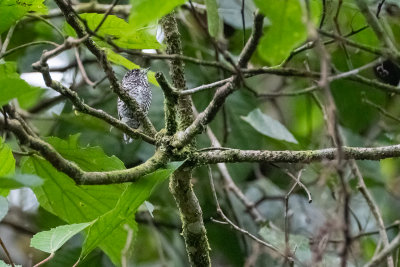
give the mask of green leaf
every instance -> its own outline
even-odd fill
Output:
[[[50,163],[43,159],[38,157],[31,157],[24,160],[21,168],[24,173],[34,173],[44,179],[45,183],[41,186],[32,188],[39,202],[41,207],[54,214],[69,224],[92,221],[114,208],[117,202],[127,186],[123,184],[113,185],[77,186],[72,179],[63,173],[57,171]],[[126,232],[122,227],[115,231],[113,236],[106,242],[102,243],[100,246],[115,264],[120,263],[120,253],[124,246],[126,238]]]
[[[5,176],[7,177],[0,177],[0,188],[5,189],[15,189],[24,187],[28,187],[32,188],[37,186],[41,186],[43,184],[43,180],[39,177],[36,175],[27,174],[23,174],[17,173],[19,174],[16,174],[11,177]]]
[[[138,182],[132,183],[130,184],[122,195],[114,209],[113,209],[99,218],[89,229],[89,231],[84,243],[81,256],[84,257],[90,253],[93,249],[97,247],[99,243],[114,235],[114,231],[121,228],[124,224],[128,224],[131,222],[130,226],[136,234],[137,229],[136,223],[132,223],[134,215],[139,207],[150,195],[154,187],[170,176],[170,174],[180,166],[183,162],[174,162],[167,165],[167,168],[158,170],[141,178]]]
[[[124,57],[116,53],[112,50],[109,48],[104,48],[107,56],[107,59],[116,64],[121,65],[130,70],[135,69],[139,69],[140,67],[141,66],[137,65]],[[160,86],[155,78],[155,74],[153,71],[149,71],[147,74],[149,82],[155,85],[156,86]]]
[[[43,2],[45,0],[0,0],[0,34],[7,30],[18,20],[24,16],[27,12],[31,11],[35,11],[43,14],[47,13],[47,9]]]
[[[72,179],[63,173],[57,171],[50,163],[39,157],[31,157],[22,162],[22,171],[25,173],[34,173],[44,179],[45,183],[41,186],[32,188],[41,206],[58,217],[70,224],[88,222],[96,219],[114,208],[120,197],[128,185],[124,184],[87,186],[77,186]],[[65,140],[54,137],[47,138],[47,140],[61,155],[69,160],[76,162],[83,169],[89,171],[105,171],[123,169],[125,168],[122,162],[114,156],[110,157],[105,154],[101,148],[97,147],[86,147],[82,148],[78,146],[78,135],[74,135]],[[120,264],[120,252],[124,248],[127,233],[121,226],[104,242],[99,245],[116,265]]]
[[[147,29],[135,29],[124,20],[114,15],[108,15],[106,19],[98,31],[97,34],[106,38],[111,38],[113,42],[119,46],[124,48],[135,49],[157,49],[161,47],[161,45],[157,40],[155,34],[150,34]],[[89,28],[95,30],[102,20],[105,14],[89,13],[85,13],[80,15],[84,19],[86,20]],[[108,47],[109,45],[105,42],[99,39],[96,39],[96,42],[103,47]]]
[[[124,57],[116,53],[112,50],[108,48],[105,48],[106,56],[107,54],[107,59],[116,64],[121,65],[125,67],[130,70],[135,69],[139,69],[140,67],[141,66],[137,65]]]
[[[0,61],[0,77],[5,77],[5,76],[9,77],[11,76],[15,77],[15,74],[18,78],[19,77],[17,73],[16,74],[17,68],[16,62],[12,61],[8,61],[8,62],[1,60]]]
[[[79,147],[78,141],[80,134],[70,135],[67,140],[63,140],[59,138],[55,137],[47,137],[46,141],[50,144],[65,158],[78,164],[83,170],[88,171],[106,171],[126,169],[123,163],[121,160],[114,156],[108,157],[100,147]]]
[[[0,176],[4,176],[6,175],[13,174],[15,170],[15,160],[13,156],[11,148],[6,144],[3,141],[1,137],[0,138]]]
[[[260,10],[270,21],[270,26],[261,39],[258,49],[260,56],[271,64],[276,65],[282,63],[284,59],[288,57],[291,51],[307,39],[307,32],[306,23],[303,21],[305,16],[301,1],[297,0],[275,1],[277,0],[255,0],[254,2]],[[313,22],[316,23],[320,14],[320,1],[316,0],[310,1],[312,18]]]
[[[38,232],[40,233],[35,234],[31,240],[31,246],[42,251],[50,253],[54,253],[56,251],[71,238],[75,235],[83,230],[93,223],[81,223],[79,224],[75,224],[59,226],[48,231]]]
[[[129,19],[129,23],[136,28],[147,25],[150,23],[162,18],[165,15],[171,12],[175,7],[185,3],[187,0],[171,0],[167,1],[163,0],[130,0],[131,6],[132,4],[131,13]]]
[[[0,222],[1,222],[3,218],[7,215],[8,211],[8,202],[6,198],[2,196],[0,196]]]
[[[207,11],[207,18],[208,26],[208,30],[211,36],[215,37],[218,35],[219,31],[220,21],[218,11],[218,5],[217,0],[205,0],[206,7]]]
[[[19,77],[19,75],[16,71],[16,62],[8,62],[0,61],[0,88],[2,89],[2,93],[0,95],[0,106],[5,104],[9,102],[12,98],[18,98],[19,103],[22,108],[26,108],[32,105],[44,91],[42,88],[32,86]]]
[[[259,132],[266,136],[279,140],[283,140],[289,142],[297,144],[298,142],[294,137],[287,129],[287,128],[278,121],[263,113],[259,109],[255,109],[246,116],[247,117],[242,116],[242,119],[251,125],[255,129]]]
[[[31,98],[34,96],[38,95],[38,91],[42,90],[41,89],[41,88],[31,86],[26,82],[18,77],[0,77],[0,88],[2,89],[2,93],[0,95],[0,106],[7,104],[9,101],[15,98],[22,98],[26,100],[26,96],[27,98]]]
[[[42,186],[34,187],[33,190],[41,206],[48,211],[70,224],[88,222],[96,219],[113,208],[128,185],[123,184],[107,185],[85,186],[77,186],[72,179],[63,173],[57,171],[50,163],[43,159],[35,156],[26,159],[22,163],[22,172],[27,173],[36,174],[44,179],[45,183]],[[106,171],[123,169],[125,168],[122,162],[114,156],[110,157],[106,155],[100,147],[88,147],[82,148],[78,146],[78,139],[79,135],[72,135],[67,140],[63,140],[56,137],[50,137],[46,139],[61,155],[67,159],[75,162],[83,169],[89,171]],[[120,253],[123,248],[126,237],[126,231],[121,227],[115,231],[113,236],[103,243],[99,245],[116,265],[120,262]]]

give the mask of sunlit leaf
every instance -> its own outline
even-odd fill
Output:
[[[154,34],[150,34],[147,29],[135,29],[124,20],[114,15],[109,15],[104,22],[98,31],[97,34],[106,38],[110,38],[113,42],[119,46],[124,48],[137,49],[156,49],[161,47],[161,45],[157,40]],[[95,30],[102,20],[105,14],[89,13],[85,13],[80,15],[84,19],[87,21],[88,26],[91,30]],[[96,42],[104,47],[108,47],[108,44],[100,39],[96,39]]]
[[[306,16],[305,9],[302,5],[301,1],[297,0],[254,0],[255,3],[263,14],[268,18],[270,25],[264,33],[259,45],[258,50],[263,59],[273,65],[280,64],[284,59],[288,57],[291,51],[307,39],[307,28],[305,20]],[[317,23],[320,13],[320,1],[310,0],[312,20]]]
[[[54,253],[56,251],[71,238],[75,235],[83,230],[88,227],[92,223],[82,223],[78,224],[65,225],[59,226],[48,231],[38,232],[40,233],[35,234],[31,240],[31,246],[42,251],[50,253]]]
[[[16,62],[12,61],[4,61],[0,60],[0,77],[6,77],[4,76],[11,77],[9,76],[15,77],[19,77],[17,73],[16,74],[17,68]]]
[[[0,138],[0,176],[3,176],[8,175],[14,173],[15,167],[15,160],[13,156],[11,148],[6,144],[3,141],[1,137]]]
[[[0,34],[10,28],[14,23],[25,15],[29,11],[35,11],[43,14],[47,13],[47,7],[43,4],[44,0],[0,0]]]
[[[130,24],[137,28],[144,26],[152,22],[162,18],[165,15],[171,12],[175,7],[180,5],[186,2],[186,0],[171,0],[167,1],[163,0],[130,0],[131,6],[132,4],[131,13],[129,20]]]

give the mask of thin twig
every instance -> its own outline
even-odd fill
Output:
[[[119,0],[114,0],[110,6],[105,13],[102,19],[93,32],[95,33],[100,30],[101,27],[107,18],[109,14],[110,15],[114,7],[118,4]]]
[[[51,253],[48,257],[38,263],[33,266],[33,267],[37,267],[48,262],[49,261],[53,258],[55,254],[53,253]]]
[[[190,89],[178,92],[181,95],[187,95],[192,94],[217,87],[225,84],[232,81],[232,77],[231,77],[218,81],[208,84],[207,84]]]
[[[384,4],[386,0],[381,0],[381,1],[378,5],[376,13],[376,16],[379,20],[379,16],[381,12],[382,7]]]
[[[35,14],[27,13],[29,14],[25,14],[29,17],[37,19],[48,25],[54,29],[62,38],[63,39],[65,40],[65,34],[55,25],[48,20],[44,18],[41,16]]]
[[[95,83],[91,81],[87,75],[87,74],[80,58],[79,51],[80,50],[76,47],[75,46],[74,51],[76,60],[80,71],[83,79],[87,84],[93,87],[94,87]]]
[[[31,46],[40,45],[44,44],[47,45],[51,45],[55,47],[59,47],[59,44],[49,41],[44,40],[40,41],[36,41],[28,43],[26,43],[8,50],[0,55],[0,59],[1,58],[5,57],[17,51],[18,50]]]
[[[11,39],[14,32],[16,26],[18,22],[17,22],[13,24],[8,31],[7,35],[1,47],[0,54],[0,58],[2,58],[6,52],[6,50]]]
[[[376,223],[378,227],[379,234],[383,244],[383,249],[389,247],[389,240],[386,231],[384,223],[380,210],[368,189],[365,183],[362,175],[355,161],[353,160],[349,163],[351,163],[352,170],[354,174],[357,178],[358,184],[358,189],[361,193],[365,199],[375,219]],[[393,257],[391,255],[387,255],[387,265],[390,267],[394,267]]]
[[[400,119],[397,117],[386,111],[385,109],[378,105],[374,103],[369,100],[364,96],[362,99],[363,102],[377,109],[380,113],[386,117],[387,117],[397,122],[400,122]]]
[[[13,261],[6,247],[1,238],[0,239],[0,245],[5,253],[8,260],[12,267],[14,267],[15,266]]]
[[[281,252],[276,248],[272,245],[262,240],[250,233],[248,231],[241,228],[236,225],[225,215],[220,206],[216,192],[214,184],[212,174],[210,166],[208,172],[209,180],[214,200],[216,204],[217,212],[222,218],[223,220],[223,224],[228,224],[236,230],[243,234],[247,236],[258,243],[270,249],[285,258],[289,258],[292,262],[294,260],[292,257],[288,256]]]

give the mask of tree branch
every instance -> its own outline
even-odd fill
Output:
[[[210,266],[211,264],[209,253],[210,248],[203,220],[202,210],[193,189],[191,182],[193,167],[185,164],[174,172],[170,179],[170,183],[169,187],[179,209],[182,223],[182,234],[184,238],[190,264],[193,266]],[[177,24],[173,12],[162,19],[162,25],[165,36],[166,50],[167,54],[182,54],[181,42]],[[193,119],[192,105],[193,105],[190,95],[178,97],[175,107],[178,117],[178,123],[177,128],[174,123],[169,125],[170,129],[166,128],[168,133],[175,133],[177,129],[183,129],[192,123]],[[184,68],[183,61],[179,59],[170,61],[170,73],[173,85],[177,91],[182,91],[186,89],[186,83],[184,75]],[[194,141],[189,147],[189,149],[194,149]],[[169,88],[164,88],[164,92],[169,92]]]
[[[171,136],[172,135],[176,132],[177,127],[176,118],[176,109],[178,98],[177,92],[174,91],[168,83],[165,77],[162,73],[158,72],[154,75],[158,83],[163,91],[164,95],[164,103],[165,123],[165,127],[167,131],[167,135]]]
[[[245,150],[235,149],[215,151],[199,152],[194,154],[190,160],[200,165],[221,163],[222,162],[230,163],[241,162],[258,162],[281,163],[309,163],[314,162],[329,161],[337,159],[337,148],[329,148],[325,149],[315,150],[291,151],[289,150],[281,151],[259,150]],[[342,147],[344,159],[367,160],[378,160],[396,157],[400,157],[400,145],[392,145],[373,148],[371,147],[350,147],[344,146]]]
[[[58,170],[66,174],[74,180],[78,184],[94,185],[97,184],[111,184],[137,181],[141,177],[152,172],[165,165],[168,160],[166,154],[158,150],[156,152],[152,157],[142,164],[130,169],[105,172],[86,172],[79,168],[79,166],[73,162],[69,161],[64,158],[49,144],[37,137],[28,134],[17,120],[13,119],[7,119],[7,124],[3,118],[0,118],[0,126],[14,133],[22,145],[25,145],[30,148],[37,151]]]

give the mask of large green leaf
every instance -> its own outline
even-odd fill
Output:
[[[218,11],[218,7],[217,0],[206,0],[205,2],[206,4],[207,14],[208,30],[211,36],[215,37],[217,36],[219,31],[220,21]]]
[[[259,47],[258,51],[262,58],[271,64],[274,65],[280,64],[284,59],[288,57],[291,51],[307,39],[307,31],[306,24],[304,20],[305,16],[301,1],[297,0],[255,0],[254,2],[264,15],[266,15],[270,22],[270,26],[260,41]],[[311,7],[312,20],[317,23],[320,12],[320,1],[314,0],[310,1]]]
[[[31,246],[42,251],[50,253],[54,253],[56,251],[71,238],[75,235],[83,230],[88,227],[92,223],[82,223],[78,224],[65,225],[59,226],[48,231],[38,232],[40,233],[35,234],[31,240]]]
[[[294,137],[287,129],[287,128],[278,121],[263,113],[262,113],[260,109],[256,109],[251,112],[245,117],[242,117],[242,119],[251,125],[255,129],[259,132],[267,136],[278,140],[282,140],[293,143],[298,143]]]
[[[72,179],[63,173],[59,172],[48,162],[38,157],[31,157],[22,162],[22,171],[26,173],[31,173],[36,174],[44,179],[45,183],[41,186],[32,188],[41,206],[58,217],[70,224],[87,222],[95,219],[112,209],[127,186],[123,184],[117,185],[77,186]],[[82,148],[78,146],[78,135],[73,135],[68,140],[64,140],[54,137],[50,137],[46,139],[61,155],[69,160],[76,162],[83,169],[89,171],[105,171],[123,169],[125,168],[122,162],[114,156],[109,157],[98,147],[88,147]],[[106,252],[113,262],[118,263],[120,260],[120,255],[118,254],[123,247],[123,243],[126,238],[126,232],[120,227],[111,238],[112,242],[101,244],[101,248]]]
[[[170,176],[170,174],[180,166],[183,162],[175,162],[168,165],[166,169],[160,169],[143,177],[137,182],[130,184],[129,186],[122,195],[114,209],[100,217],[90,228],[82,250],[82,258],[87,255],[102,242],[111,236],[113,236],[115,231],[119,229],[125,224],[131,222],[130,225],[135,234],[137,230],[136,223],[132,223],[134,215],[139,207],[150,195],[155,186]]]
[[[59,138],[55,137],[47,137],[46,141],[50,144],[65,158],[78,164],[83,170],[88,171],[105,171],[118,170],[125,169],[123,162],[114,156],[108,157],[100,147],[79,147],[78,141],[80,134],[76,134],[70,136],[67,140],[63,140]]]
[[[165,15],[171,12],[175,7],[180,5],[186,2],[186,0],[171,0],[167,1],[163,0],[129,0],[132,5],[131,12],[129,19],[130,24],[137,28],[147,25],[151,22],[161,18]]]
[[[86,186],[77,186],[72,179],[63,173],[59,172],[47,161],[39,157],[30,157],[22,162],[22,171],[25,173],[34,173],[44,179],[45,183],[41,186],[32,188],[41,206],[58,217],[70,224],[87,222],[92,221],[105,214],[114,208],[123,193],[127,187],[127,184]],[[73,135],[67,140],[62,140],[55,137],[50,137],[46,139],[61,155],[69,160],[76,162],[83,169],[90,171],[103,171],[120,169],[124,168],[122,163],[117,157],[108,157],[99,147],[88,147],[82,148],[77,145],[77,141],[78,135]],[[96,245],[103,249],[114,263],[119,265],[121,259],[120,254],[125,244],[127,234],[122,225],[113,228],[113,233],[101,242],[97,242]],[[132,222],[130,226],[135,226]]]
[[[0,34],[7,30],[18,20],[24,16],[28,11],[35,11],[41,13],[46,13],[47,9],[43,2],[45,0],[0,0]]]
[[[135,29],[124,20],[114,15],[109,15],[104,22],[100,28],[97,33],[101,36],[112,39],[114,43],[121,47],[125,48],[136,49],[156,49],[161,47],[161,45],[157,40],[154,34],[150,34],[147,29]],[[95,30],[102,20],[105,14],[89,13],[85,13],[80,15],[84,19],[86,20],[89,28]],[[108,44],[96,38],[97,43],[104,47],[108,47]]]
[[[108,185],[86,186],[77,186],[72,179],[63,173],[59,172],[48,162],[38,157],[30,157],[23,162],[22,167],[22,171],[26,173],[35,173],[44,179],[45,183],[41,186],[32,188],[41,206],[48,211],[70,224],[88,222],[96,219],[113,208],[126,187],[126,185]],[[126,233],[123,228],[119,228],[108,241],[100,245],[110,258],[116,264],[120,262],[120,253],[126,238]]]

